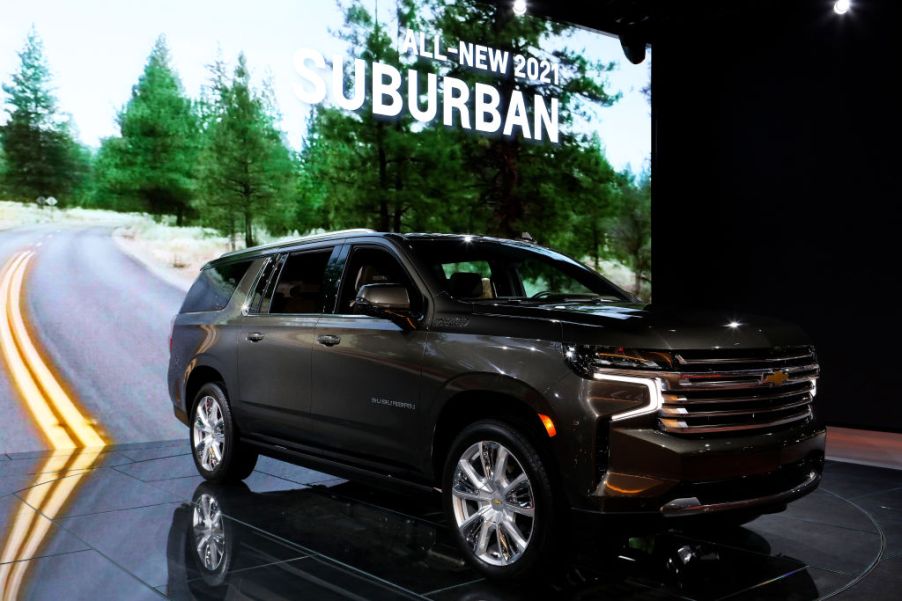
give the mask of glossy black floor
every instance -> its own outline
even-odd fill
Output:
[[[117,599],[385,599],[408,598],[487,600],[526,599],[795,599],[900,599],[902,588],[902,472],[829,462],[821,489],[777,515],[762,517],[742,528],[690,532],[677,530],[631,537],[612,553],[583,541],[568,573],[548,576],[527,588],[500,587],[486,582],[465,566],[452,546],[435,497],[390,494],[265,458],[244,486],[216,487],[204,483],[196,474],[184,440],[109,448],[100,453],[0,455],[0,526],[4,532],[0,565],[0,599]]]

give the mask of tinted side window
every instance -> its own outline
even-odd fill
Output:
[[[223,309],[229,302],[231,297],[252,261],[241,261],[217,266],[204,269],[189,290],[181,308],[182,313],[209,311],[217,311]]]
[[[253,290],[247,304],[247,309],[249,313],[259,313],[261,309],[261,305],[268,289],[272,283],[275,273],[277,273],[280,262],[278,257],[267,257],[265,261],[263,268],[259,274]]]
[[[332,252],[332,248],[320,251],[297,253],[288,256],[272,294],[269,310],[270,313],[306,314],[323,312],[323,292],[324,276],[327,264]]]

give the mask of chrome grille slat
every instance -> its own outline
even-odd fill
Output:
[[[680,420],[669,418],[659,420],[665,430],[672,433],[691,434],[704,434],[743,431],[765,430],[808,419],[812,416],[811,407],[807,407],[804,412],[783,419],[766,422],[748,424],[732,425],[727,424],[707,426],[693,426],[679,425]],[[666,422],[674,422],[673,424],[665,423]]]
[[[664,405],[661,410],[661,415],[671,417],[684,417],[688,418],[711,417],[754,415],[785,411],[794,408],[808,405],[812,400],[806,395],[802,400],[787,404],[773,407],[714,411],[688,411],[685,406],[679,405]],[[686,413],[680,413],[670,412],[674,409],[682,409],[687,411]]]
[[[778,371],[785,372],[788,376],[787,381],[780,386],[801,382],[818,376],[818,364],[808,364],[801,366],[794,366],[782,368],[747,369],[741,370],[724,370],[713,372],[679,372],[680,378],[675,382],[678,388],[708,389],[717,388],[727,390],[746,388],[762,388],[761,377],[771,372]]]
[[[761,432],[810,419],[812,415],[811,404],[815,395],[819,368],[812,350],[806,348],[763,349],[759,352],[723,350],[674,352],[677,371],[666,374],[662,380],[663,404],[658,413],[658,427],[665,432],[684,435],[705,435],[738,431]]]
[[[665,393],[664,400],[664,404],[680,404],[699,405],[712,404],[764,402],[771,401],[799,396],[810,392],[810,387],[802,389],[796,389],[788,392],[777,394],[767,394],[745,395],[733,397],[728,397],[724,396],[711,398],[689,398],[684,395],[674,395]]]

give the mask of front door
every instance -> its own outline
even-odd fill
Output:
[[[261,278],[237,329],[239,388],[240,400],[247,413],[242,420],[256,433],[290,440],[302,437],[305,417],[309,415],[311,404],[311,356],[315,341],[315,329],[323,311],[324,293],[324,275],[334,247],[322,247],[283,255],[275,260],[266,282]]]
[[[419,458],[411,457],[421,413],[419,401],[420,372],[426,334],[425,330],[404,328],[389,320],[354,313],[353,302],[360,287],[372,283],[396,283],[408,286],[414,313],[422,310],[424,298],[391,248],[372,245],[355,245],[350,249],[334,312],[324,314],[317,324],[316,333],[317,348],[313,354],[313,397],[312,418],[316,422],[313,428],[322,444],[344,454],[405,466],[414,465]]]

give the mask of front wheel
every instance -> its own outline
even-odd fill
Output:
[[[216,482],[239,481],[249,476],[255,467],[258,457],[257,452],[242,444],[238,436],[223,385],[215,383],[208,383],[199,390],[193,404],[190,423],[192,424],[190,440],[194,461],[198,471],[206,480]]]
[[[442,488],[446,511],[458,544],[469,563],[486,576],[497,579],[522,580],[534,573],[533,568],[549,559],[554,552],[557,524],[551,480],[541,457],[530,440],[508,424],[493,420],[485,420],[470,425],[460,434],[452,445],[445,464]]]

